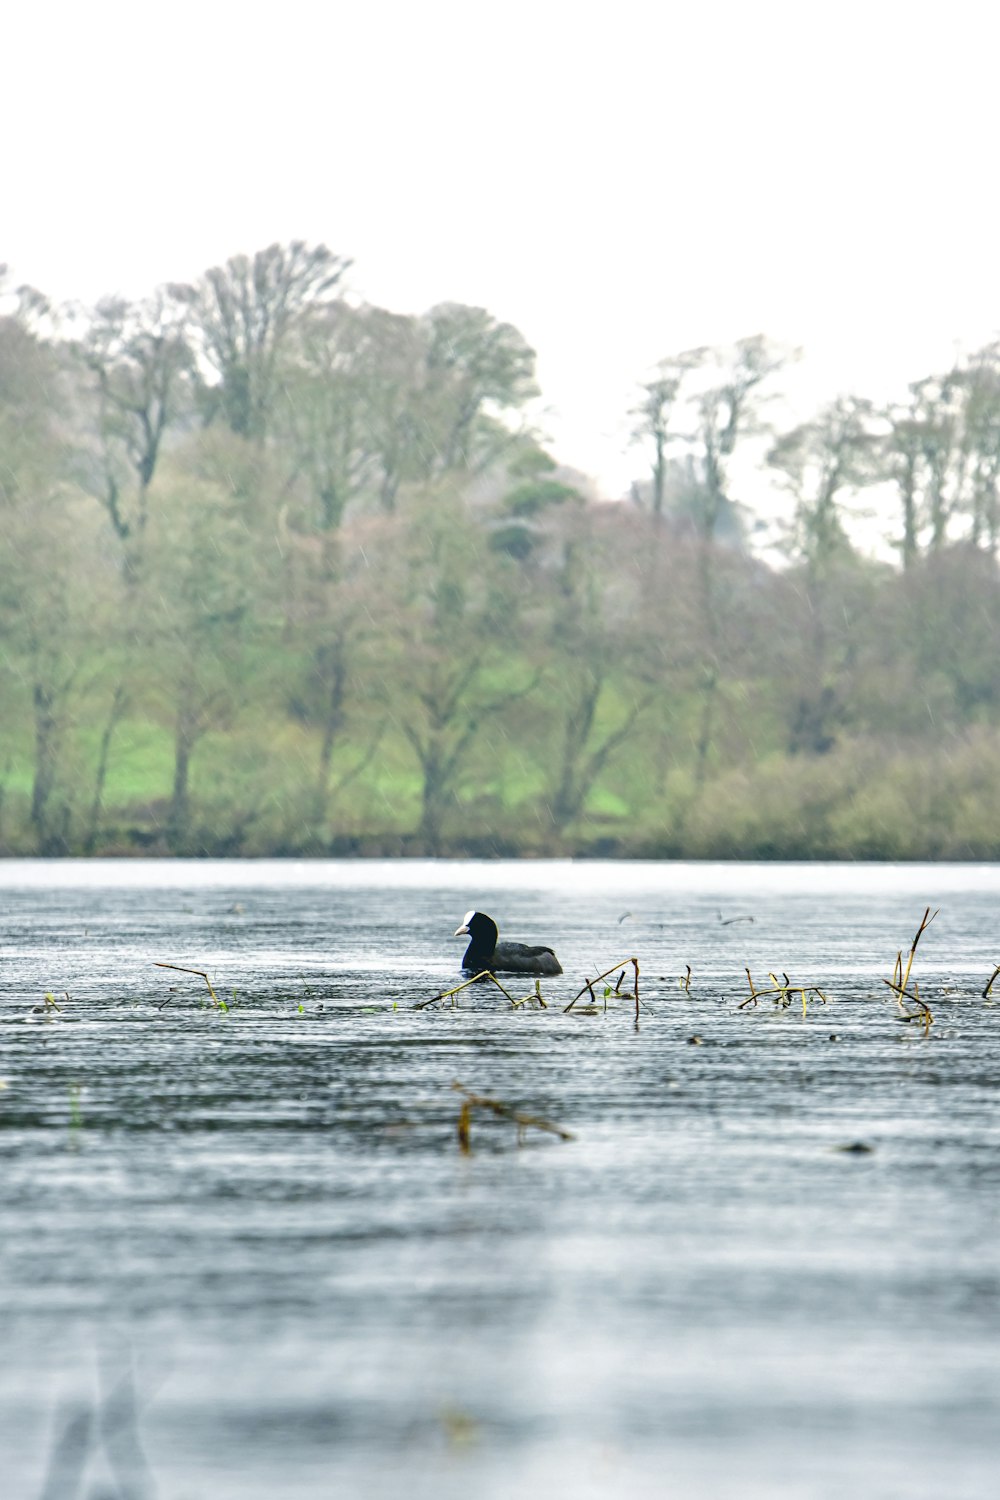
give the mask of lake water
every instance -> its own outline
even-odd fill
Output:
[[[1000,1470],[1000,1008],[980,995],[1000,958],[998,867],[405,862],[0,862],[0,1492],[10,1500],[296,1500],[329,1496],[482,1500],[668,1496],[688,1500],[993,1500]],[[459,920],[474,905],[495,915],[505,936],[552,944],[567,972],[541,984],[548,1008],[514,1007],[490,985],[419,1010],[413,1007],[461,980]],[[458,1149],[455,1081],[572,1131],[568,1141],[474,1110],[469,1155]],[[941,910],[920,941],[912,970],[934,1022],[905,1022],[886,984],[928,905]],[[635,954],[643,1009],[597,986],[598,1010],[563,1011],[586,977]],[[826,995],[745,1008],[748,965],[759,989],[773,970]],[[205,970],[228,1011],[212,1005],[204,980],[155,966],[158,961]],[[532,984],[503,979],[517,1000]]]

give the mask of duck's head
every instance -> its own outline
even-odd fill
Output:
[[[475,942],[494,945],[499,931],[496,924],[491,917],[479,911],[471,910],[465,914],[460,926],[455,932],[454,936],[467,935]]]

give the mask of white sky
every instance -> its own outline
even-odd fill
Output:
[[[351,289],[381,305],[417,313],[443,299],[474,303],[515,324],[538,351],[547,429],[558,457],[596,475],[613,495],[643,463],[627,446],[627,410],[654,361],[686,347],[763,332],[807,351],[795,379],[811,401],[848,389],[883,397],[1000,330],[997,91],[1000,9],[982,0],[684,0],[533,0],[313,0],[241,0],[11,0],[0,26],[4,60],[0,115],[0,255],[17,277],[60,299],[140,293],[280,239],[320,240],[354,259]]]

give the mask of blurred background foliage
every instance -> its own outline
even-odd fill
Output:
[[[163,287],[144,300],[55,309],[33,289],[0,286],[0,852],[7,854],[582,854],[740,858],[996,858],[1000,852],[1000,502],[1000,345],[980,349],[949,371],[915,380],[902,404],[879,408],[861,396],[843,396],[804,422],[781,426],[774,404],[791,357],[761,336],[670,356],[638,390],[631,420],[637,478],[628,497],[610,503],[548,453],[535,421],[535,355],[518,331],[482,309],[449,303],[413,317],[358,303],[346,289],[347,262],[326,248],[294,241],[209,269],[196,284]]]

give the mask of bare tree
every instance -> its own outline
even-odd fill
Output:
[[[769,465],[779,473],[794,498],[794,513],[787,545],[791,555],[805,562],[813,579],[819,581],[832,559],[850,549],[841,509],[844,495],[877,482],[881,476],[876,456],[879,438],[873,404],[864,398],[842,397],[827,405],[815,418],[780,436],[766,457]]]
[[[547,592],[551,601],[547,627],[553,658],[546,702],[553,721],[547,803],[552,825],[559,834],[580,815],[600,777],[634,734],[638,721],[655,695],[644,672],[640,601],[630,569],[622,567],[621,546],[610,552],[596,543],[593,513],[583,508],[561,517],[560,534],[562,553],[556,575],[548,581]]]
[[[120,298],[102,300],[88,316],[88,325],[79,345],[83,359],[95,378],[98,406],[96,426],[100,448],[99,493],[115,533],[124,548],[126,578],[134,583],[139,571],[149,511],[151,488],[167,430],[183,420],[189,409],[192,356],[187,340],[188,297],[161,290],[145,301],[132,303]]]
[[[662,518],[667,466],[667,449],[670,441],[669,418],[680,387],[680,376],[666,376],[648,383],[643,387],[644,397],[632,414],[636,420],[633,429],[633,441],[652,442],[653,454],[651,469],[652,491],[652,513],[657,522]]]
[[[739,340],[732,348],[695,350],[679,358],[687,375],[688,405],[693,417],[693,429],[685,436],[700,475],[700,508],[696,520],[699,541],[698,570],[704,652],[701,676],[701,713],[696,745],[695,781],[699,789],[704,783],[712,737],[719,673],[718,613],[715,584],[715,544],[723,513],[734,505],[730,490],[730,466],[739,442],[766,431],[761,409],[766,396],[761,388],[786,363],[788,355],[774,346],[761,334]]]
[[[1000,343],[993,343],[976,352],[952,374],[950,383],[960,399],[960,435],[958,449],[957,505],[967,513],[970,523],[970,541],[995,555],[1000,544],[1000,393]]]
[[[194,287],[185,289],[190,295],[197,353],[214,378],[208,389],[210,414],[218,413],[233,432],[245,438],[262,439],[268,431],[278,394],[281,356],[294,325],[305,310],[339,295],[341,281],[351,262],[322,245],[312,246],[296,240],[285,246],[276,243],[250,257],[240,254],[205,272]]]
[[[831,605],[835,602],[834,573],[853,562],[853,553],[841,512],[843,497],[882,478],[877,458],[880,439],[873,404],[861,398],[841,397],[824,408],[816,418],[782,435],[768,454],[768,463],[779,472],[794,498],[795,508],[788,540],[788,552],[802,564],[806,608],[805,641],[808,665],[792,709],[790,749],[822,753],[834,747],[834,726],[843,711],[843,693],[833,641],[843,633],[831,629]]]

